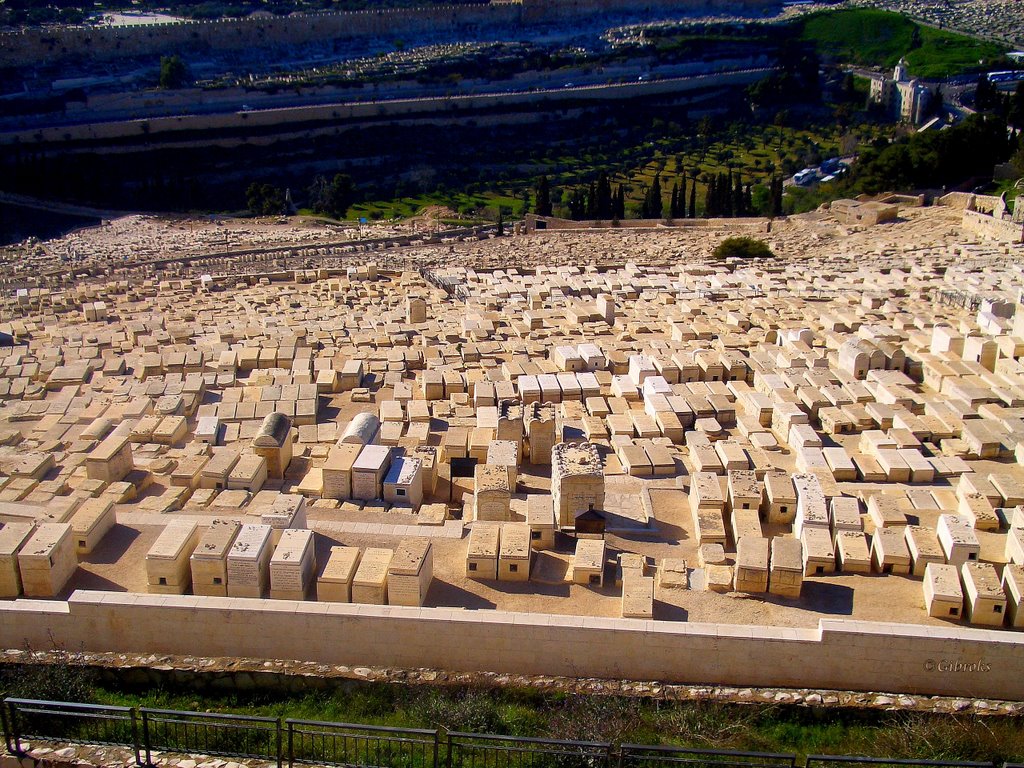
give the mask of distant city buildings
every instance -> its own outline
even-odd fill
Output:
[[[877,76],[871,77],[870,102],[879,106],[896,120],[916,125],[921,124],[928,113],[932,97],[931,91],[917,79],[910,77],[906,58],[901,58],[894,68],[892,77]]]

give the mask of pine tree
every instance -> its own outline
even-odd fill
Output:
[[[696,219],[696,176],[692,180],[690,194],[688,217],[692,219]]]
[[[670,199],[669,217],[674,219],[678,216],[679,198],[679,193],[678,180],[673,185],[671,192]]]
[[[682,180],[680,185],[679,183],[678,207],[678,211],[673,217],[685,218],[687,214],[686,201],[686,178],[684,173],[681,178]]]

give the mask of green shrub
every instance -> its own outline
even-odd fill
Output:
[[[773,253],[765,242],[746,236],[727,238],[717,245],[712,253],[715,258],[755,258],[774,257]]]

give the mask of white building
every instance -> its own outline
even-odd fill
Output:
[[[871,77],[870,101],[883,107],[891,116],[900,121],[917,125],[922,123],[930,105],[932,96],[931,91],[917,79],[910,77],[906,60],[902,57],[894,69],[892,78],[877,76]]]

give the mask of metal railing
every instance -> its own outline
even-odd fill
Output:
[[[992,768],[993,763],[957,761],[938,761],[909,759],[844,756],[808,755],[806,762],[806,768]]]
[[[619,750],[619,768],[671,768],[678,766],[697,768],[795,768],[797,756],[790,754],[693,749],[670,746],[662,746],[622,744]]]
[[[22,754],[21,741],[42,739],[72,744],[93,744],[131,747],[135,752],[137,763],[140,758],[140,735],[136,709],[128,707],[99,705],[12,698],[7,698],[4,703],[3,727],[8,751],[14,754]]]
[[[7,698],[0,704],[0,720],[8,753],[22,756],[29,741],[120,746],[133,750],[137,765],[151,767],[154,751],[275,761],[278,768],[311,765],[353,768],[1024,768],[1024,763],[957,762],[850,756],[810,755],[798,766],[796,755],[635,744],[575,741],[415,729],[226,714],[112,706]]]
[[[446,747],[447,768],[611,768],[612,744],[605,742],[581,742],[454,732],[447,734]]]
[[[417,729],[398,729],[386,727],[289,719],[285,721],[287,761],[289,767],[298,764],[351,766],[373,766],[403,768],[438,768],[439,736],[437,730]]]
[[[280,719],[229,714],[191,712],[145,708],[140,708],[145,758],[145,765],[152,765],[151,752],[155,751],[275,760],[280,768],[282,764],[282,727]]]

